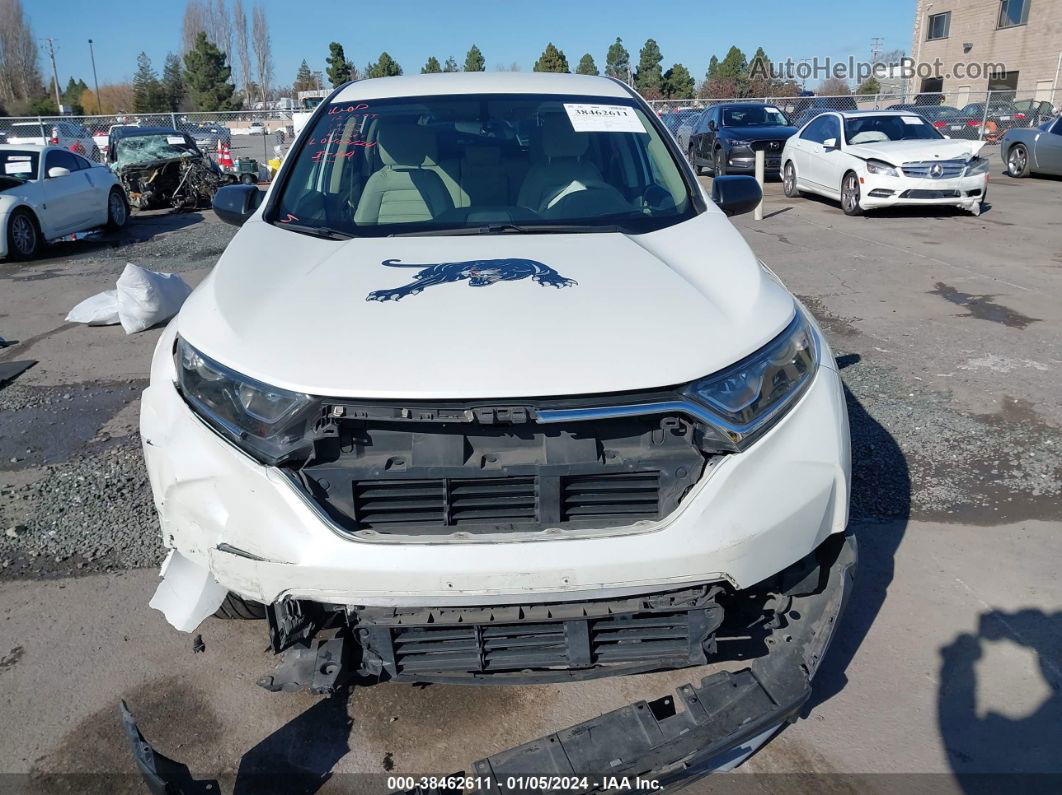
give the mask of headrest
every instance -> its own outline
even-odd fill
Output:
[[[563,158],[579,158],[586,152],[590,138],[585,134],[576,133],[566,115],[558,114],[551,114],[543,118],[542,137],[541,135],[543,153],[548,159]]]
[[[434,133],[424,127],[408,121],[391,120],[381,123],[377,140],[382,161],[385,165],[419,166],[429,159],[434,160],[436,153],[436,141]]]
[[[500,163],[501,155],[500,149],[496,147],[478,146],[470,146],[465,148],[464,157],[470,165],[477,166],[495,166]]]

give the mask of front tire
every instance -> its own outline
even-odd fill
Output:
[[[265,618],[266,614],[265,606],[256,602],[245,600],[230,592],[214,614],[217,618],[229,620],[260,620]]]
[[[726,176],[727,173],[724,153],[722,148],[717,148],[714,153],[713,166],[713,177]]]
[[[862,215],[863,211],[860,205],[860,185],[858,176],[853,172],[848,172],[843,178],[841,186],[841,202],[842,208],[846,215],[853,217]]]
[[[787,161],[783,171],[783,190],[786,197],[791,198],[797,198],[801,196],[801,192],[797,187],[795,168],[792,161]]]
[[[1023,144],[1016,144],[1010,150],[1007,157],[1007,174],[1013,178],[1023,178],[1028,176],[1029,172],[1029,162],[1028,151]]]
[[[28,210],[24,208],[18,208],[12,212],[9,220],[7,233],[8,257],[13,260],[22,261],[31,260],[39,253],[42,243],[40,231],[34,215]]]
[[[694,148],[691,143],[688,149],[687,155],[688,157],[688,161],[696,176],[702,176],[702,169],[697,163]]]
[[[106,230],[113,231],[123,228],[127,223],[129,218],[129,205],[123,191],[118,188],[112,188],[108,198],[108,208]]]

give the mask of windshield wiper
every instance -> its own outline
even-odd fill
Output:
[[[429,229],[420,231],[393,233],[391,237],[420,236],[463,236],[497,234],[536,234],[603,233],[618,232],[623,230],[619,225],[565,224],[520,224],[498,223],[478,226]]]
[[[335,240],[345,240],[352,239],[355,235],[326,226],[314,226],[289,223],[275,223],[279,228],[292,230],[298,233],[305,234],[321,238]]]

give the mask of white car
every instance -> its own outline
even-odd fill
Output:
[[[761,196],[751,176],[720,178],[711,202],[653,110],[625,85],[606,78],[556,74],[456,73],[365,80],[343,86],[318,107],[265,196],[254,186],[226,186],[215,195],[214,210],[242,228],[159,340],[140,414],[144,453],[168,555],[152,604],[179,630],[191,631],[210,614],[269,617],[274,651],[285,653],[267,688],[329,691],[346,672],[381,679],[463,682],[550,681],[698,665],[755,647],[771,673],[742,683],[763,697],[735,709],[745,740],[795,715],[831,634],[854,571],[854,543],[846,532],[850,486],[849,427],[838,368],[812,316],[755,256],[725,213],[752,210]],[[530,130],[529,145],[496,134],[508,124]],[[713,700],[737,697],[737,683],[704,696]]]
[[[96,162],[102,161],[101,154],[92,135],[82,125],[65,121],[46,121],[42,122],[15,122],[9,129],[6,143],[17,145],[58,146]]]
[[[868,210],[903,205],[935,205],[956,206],[978,215],[987,194],[989,161],[977,155],[985,142],[947,139],[922,117],[906,111],[841,111],[824,113],[807,122],[797,134],[788,139],[782,154],[783,187],[786,195],[792,198],[804,191],[839,200],[845,213],[854,216]]]
[[[129,216],[128,201],[116,176],[108,169],[60,147],[23,145],[0,145],[0,230],[0,258],[25,260],[33,258],[45,242],[98,227],[119,228],[125,225]]]

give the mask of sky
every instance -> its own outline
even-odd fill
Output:
[[[270,22],[276,85],[290,85],[302,58],[315,70],[324,70],[330,40],[342,43],[348,58],[361,68],[386,49],[408,73],[417,73],[431,54],[443,61],[452,54],[461,65],[472,42],[483,51],[488,71],[514,62],[528,72],[549,40],[563,50],[573,70],[583,52],[591,53],[599,69],[603,69],[608,46],[620,35],[635,65],[641,45],[651,36],[661,48],[664,68],[682,62],[699,81],[704,75],[711,54],[722,58],[734,43],[750,57],[760,45],[772,61],[818,57],[869,59],[872,37],[884,38],[884,50],[910,50],[915,0],[846,0],[759,0],[755,3],[712,0],[541,0],[514,2],[507,0],[391,0],[387,2],[334,2],[330,0],[260,0]],[[22,0],[36,38],[54,38],[60,86],[72,75],[92,86],[92,71],[87,40],[93,38],[99,84],[130,80],[141,49],[148,54],[159,71],[167,52],[179,50],[183,0]],[[42,48],[41,67],[46,79],[50,76],[50,62]],[[244,0],[249,11],[255,0]]]

